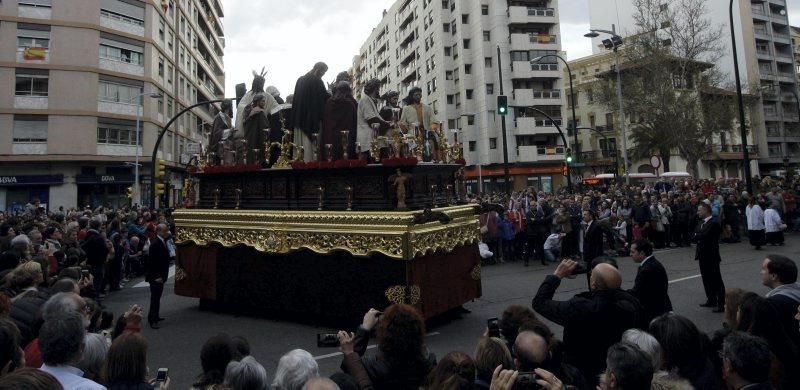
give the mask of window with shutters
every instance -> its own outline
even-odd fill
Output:
[[[48,117],[43,115],[14,115],[13,132],[13,142],[43,143],[47,142],[48,126]]]
[[[134,5],[133,3],[120,0],[101,0],[100,2],[101,8],[100,13],[102,17],[133,25],[138,26],[144,26],[145,10],[143,6]]]
[[[24,6],[36,7],[45,8],[51,8],[52,6],[52,0],[19,0],[17,5]]]
[[[116,145],[136,145],[136,125],[134,121],[121,120],[106,118],[98,118],[97,144]],[[139,130],[139,145],[141,146],[142,142],[141,131],[141,127]]]
[[[18,23],[17,28],[17,43],[18,49],[25,50],[23,49],[36,48],[49,49],[50,35],[50,26],[48,25]]]
[[[44,97],[48,97],[49,75],[49,71],[47,70],[17,68],[16,73],[15,96],[23,96]]]
[[[101,39],[101,43],[99,49],[99,58],[104,59],[121,62],[142,66],[144,63],[144,58],[143,49],[132,45],[127,45],[122,43]]]

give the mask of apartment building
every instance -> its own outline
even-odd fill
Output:
[[[150,160],[158,133],[169,120],[191,104],[224,97],[224,85],[222,5],[220,0],[92,0],[70,1],[42,0],[2,0],[0,4],[0,85],[9,86],[0,92],[0,210],[12,210],[37,198],[50,209],[106,205],[119,206],[127,203],[126,189],[134,184],[134,162],[138,151],[141,157],[140,179],[142,198],[146,204],[151,172]],[[213,108],[202,106],[179,117],[165,135],[157,155],[167,161],[170,204],[178,203],[186,164],[197,145],[204,137],[203,130],[213,119]]]
[[[579,130],[578,135],[581,152],[579,160],[586,165],[581,171],[584,177],[602,173],[611,173],[623,166],[623,147],[620,118],[617,110],[611,110],[602,103],[602,88],[610,76],[614,81],[615,55],[611,50],[581,58],[569,62],[573,75],[573,83],[575,90],[575,111]],[[715,137],[709,145],[708,151],[698,162],[698,176],[705,178],[730,178],[743,177],[742,152],[742,144],[739,134],[738,121],[734,121],[732,129],[725,134]],[[627,112],[626,119],[629,173],[665,173],[665,166],[660,166],[658,172],[650,165],[649,156],[635,158],[636,145],[630,138],[631,131],[638,121],[636,113]],[[699,99],[699,93],[723,94],[730,97],[730,102],[734,103],[733,92],[724,90],[698,91],[693,82],[685,83],[674,79],[673,84],[679,93],[691,94]],[[669,171],[687,171],[687,161],[676,152],[670,156]],[[751,131],[748,135],[748,149],[750,153],[752,172],[757,172],[758,149]],[[745,95],[747,106],[746,118],[752,118],[757,112],[757,96]],[[620,67],[624,75],[630,64],[625,61],[625,54],[620,53]],[[710,68],[710,64],[699,64],[698,69]],[[571,99],[568,99],[567,112],[571,112]],[[699,73],[691,76],[694,81],[700,77]],[[564,77],[570,77],[567,72]]]
[[[381,94],[395,89],[404,97],[413,86],[423,89],[423,101],[433,107],[437,118],[449,130],[459,129],[467,163],[470,190],[489,192],[505,188],[501,119],[496,113],[496,98],[502,87],[512,109],[507,118],[508,156],[514,190],[532,186],[548,191],[560,187],[564,182],[561,165],[565,158],[565,148],[554,125],[561,125],[563,98],[562,67],[554,57],[548,57],[539,64],[531,65],[530,60],[540,56],[561,53],[558,6],[557,0],[439,0],[398,0],[388,9],[361,48],[359,59],[354,62],[353,74],[357,74],[356,87],[373,78],[383,81]],[[531,105],[548,113],[556,123],[532,112]],[[452,144],[453,134],[448,130],[448,138]],[[500,80],[499,66],[503,75]]]
[[[744,92],[760,97],[755,103],[758,108],[751,117],[750,125],[758,151],[759,169],[753,170],[753,174],[784,174],[786,166],[797,167],[800,162],[800,118],[795,94],[798,86],[795,69],[791,32],[785,0],[770,0],[755,2],[748,0],[734,1],[734,24],[742,87]],[[609,29],[613,23],[621,35],[626,36],[635,33],[634,11],[634,0],[593,0],[589,3],[591,24],[593,28]],[[734,84],[733,63],[731,43],[728,1],[714,0],[706,2],[709,18],[714,25],[723,27],[723,57],[716,62],[730,84]],[[602,52],[601,37],[594,39],[594,53]],[[664,0],[662,7],[671,7],[670,2]]]

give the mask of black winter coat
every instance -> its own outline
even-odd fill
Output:
[[[83,250],[86,254],[88,264],[93,267],[98,267],[104,265],[107,259],[109,251],[105,240],[100,233],[94,230],[89,230],[83,242],[82,247]]]
[[[21,297],[12,303],[10,314],[11,320],[16,324],[20,331],[21,335],[20,346],[26,346],[34,339],[38,336],[38,329],[41,324],[41,315],[40,310],[42,306],[48,299],[48,293],[32,291]]]
[[[627,292],[617,289],[591,291],[579,294],[567,301],[554,301],[553,297],[561,281],[557,276],[547,275],[533,300],[533,309],[549,320],[563,326],[564,362],[577,368],[584,376],[590,387],[597,384],[597,377],[605,368],[606,354],[609,347],[619,341],[623,332],[628,329],[636,327],[639,323],[638,314],[641,310],[641,306],[637,299]]]

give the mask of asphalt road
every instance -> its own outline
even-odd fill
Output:
[[[316,334],[333,332],[337,330],[314,324],[302,324],[204,311],[198,309],[198,300],[176,296],[172,292],[174,282],[171,278],[163,293],[161,315],[166,318],[158,331],[146,327],[143,331],[149,341],[148,364],[152,375],[160,366],[169,368],[173,389],[188,388],[201,369],[199,356],[202,345],[207,338],[220,332],[243,336],[250,342],[252,355],[265,366],[271,381],[279,359],[287,351],[297,348],[305,349],[316,357],[323,375],[330,375],[338,370],[341,358],[336,349],[316,348]],[[541,281],[555,269],[555,265],[523,267],[520,262],[483,267],[483,297],[463,306],[472,312],[440,320],[428,326],[427,345],[439,358],[450,351],[460,350],[472,355],[478,339],[484,331],[487,318],[498,317],[506,307],[512,304],[529,305]],[[711,332],[721,327],[723,315],[697,305],[705,300],[697,263],[693,260],[694,248],[674,248],[656,251],[655,255],[666,267],[670,282],[670,295],[675,311],[693,320],[702,331]],[[767,247],[758,252],[746,243],[721,245],[723,279],[727,287],[737,287],[763,294],[769,290],[760,284],[759,269],[765,255],[771,253],[784,254],[800,263],[800,235],[787,235],[787,244],[782,247]],[[146,308],[149,301],[149,288],[139,280],[130,282],[126,288],[108,297],[104,303],[118,315],[134,302]],[[586,289],[586,277],[563,281],[554,299],[564,300]],[[631,288],[635,277],[636,266],[630,258],[618,258],[623,277],[623,288]],[[552,325],[554,332],[561,334],[561,326]]]

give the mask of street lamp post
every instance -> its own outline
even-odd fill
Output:
[[[133,201],[134,205],[141,204],[141,199],[139,178],[140,156],[141,152],[140,143],[140,126],[143,102],[143,97],[146,96],[153,98],[160,98],[164,95],[154,92],[149,93],[141,93],[132,99],[130,101],[137,100],[136,138],[135,147],[136,147],[134,169],[134,197]]]
[[[734,70],[739,116],[740,134],[742,145],[742,151],[746,189],[748,193],[753,194],[753,187],[748,146],[747,145],[747,136],[746,123],[740,75],[738,60],[737,47],[735,33],[733,8],[734,0],[730,0],[729,7],[730,29]],[[764,2],[761,0],[751,0],[751,4],[759,4]]]
[[[547,57],[555,57],[562,61],[566,67],[568,72],[569,77],[570,93],[572,117],[572,124],[574,140],[574,148],[576,156],[579,156],[581,152],[579,143],[578,139],[577,124],[576,113],[575,108],[576,102],[573,85],[572,74],[570,67],[567,61],[562,57],[558,55],[552,54],[537,57],[530,61],[532,63],[539,63],[543,59]]]
[[[627,174],[628,164],[627,137],[626,134],[626,122],[622,96],[621,79],[621,73],[618,49],[622,42],[622,37],[616,33],[615,25],[612,24],[612,30],[594,29],[590,29],[590,32],[584,35],[585,37],[592,38],[599,36],[599,33],[604,33],[610,35],[612,39],[608,40],[609,44],[604,43],[605,47],[611,46],[614,52],[617,84],[616,92],[619,106],[620,128],[623,145],[623,157],[624,167]],[[630,184],[630,175],[625,175],[626,184]]]

